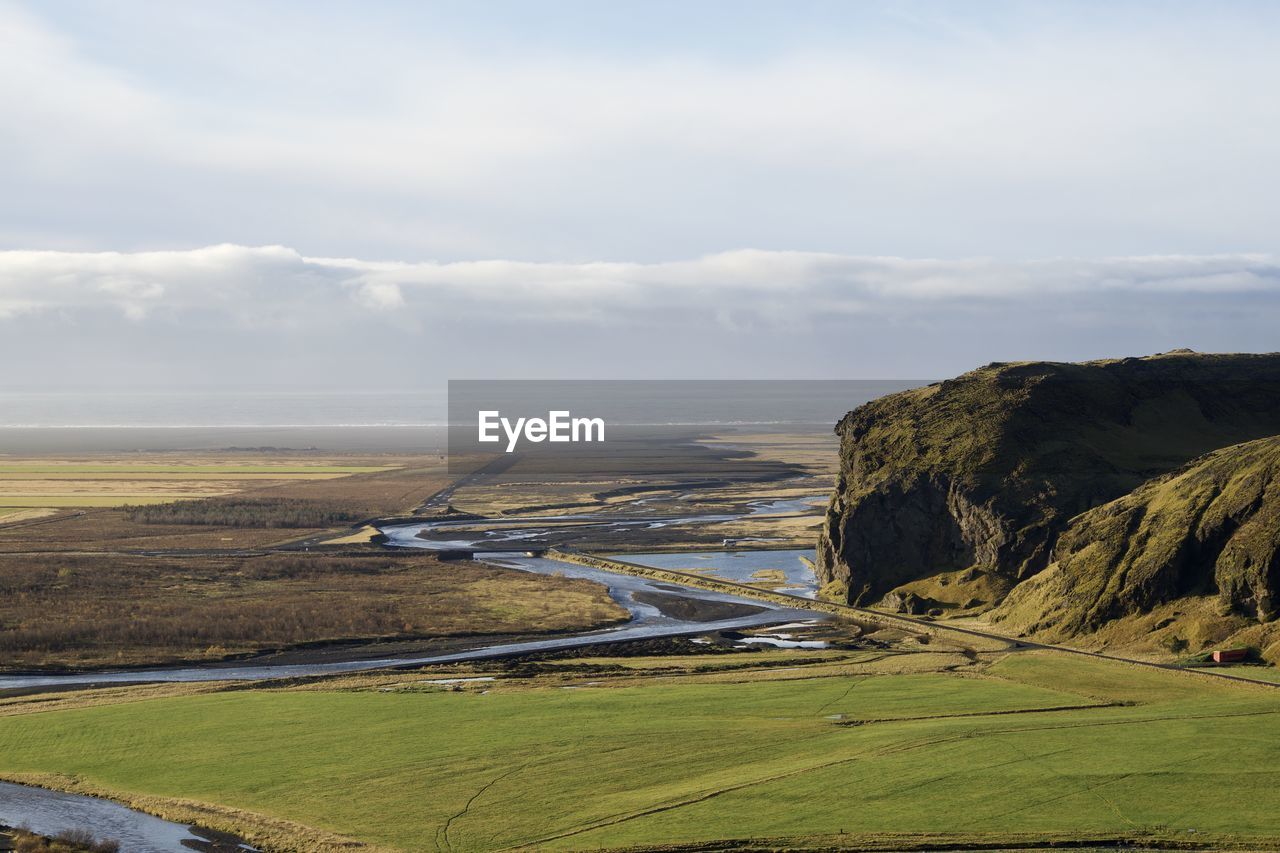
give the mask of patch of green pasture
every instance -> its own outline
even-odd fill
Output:
[[[640,670],[651,669],[684,669],[704,667],[714,668],[762,664],[770,668],[791,663],[787,658],[794,658],[796,662],[821,661],[846,661],[850,663],[881,656],[878,652],[854,652],[830,649],[772,649],[767,651],[753,652],[737,652],[722,654],[695,654],[691,655],[569,658],[562,661],[548,661],[553,665],[559,663],[566,666],[589,665],[608,665]]]
[[[1205,667],[1206,671],[1219,673],[1223,675],[1271,684],[1280,684],[1280,668],[1270,665],[1239,665],[1235,666],[1215,667]]]
[[[987,671],[992,675],[1027,684],[1048,687],[1101,701],[1134,702],[1152,702],[1197,697],[1234,689],[1231,682],[1195,673],[1161,669],[1118,661],[1050,651],[1023,651],[1008,655],[991,666]]]
[[[823,833],[867,834],[889,832],[997,835],[1021,832],[1067,837],[1090,833],[1242,836],[1275,839],[1280,832],[1274,817],[1280,807],[1280,703],[1253,699],[1234,704],[1216,700],[1161,712],[1139,707],[863,726],[849,743],[833,745],[826,764],[802,773],[733,788],[711,798],[617,822],[560,839],[543,839],[542,844],[574,848],[627,845],[667,838],[685,841]],[[492,815],[483,809],[467,817],[479,822]]]
[[[837,713],[866,719],[1050,707],[1076,698],[1050,690],[994,680],[931,674],[715,684],[660,682],[636,687],[413,694],[252,691],[173,698],[0,719],[0,772],[68,772],[119,791],[197,799],[282,817],[406,849],[421,849],[451,817],[450,842],[466,850],[533,842],[551,835],[757,778],[804,773],[835,760],[918,737],[874,724],[842,728],[826,717]],[[726,811],[712,826],[727,835],[747,817]],[[832,792],[811,804],[817,811]]]

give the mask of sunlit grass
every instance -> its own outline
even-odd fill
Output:
[[[73,773],[112,790],[201,800],[282,817],[401,849],[422,849],[448,827],[449,843],[462,850],[514,846],[585,848],[752,837],[896,833],[1002,838],[1022,833],[1068,838],[1098,833],[1274,837],[1280,791],[1280,693],[1173,673],[1135,670],[1136,685],[1117,675],[1119,665],[1061,656],[1030,656],[996,667],[999,678],[944,674],[826,677],[710,683],[675,676],[567,690],[552,685],[452,692],[244,692],[199,695],[0,719],[0,771]]]

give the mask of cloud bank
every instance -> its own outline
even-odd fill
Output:
[[[465,4],[311,4],[302,15],[290,4],[139,4],[89,1],[69,6],[0,2],[0,180],[0,247],[93,249],[284,243],[314,254],[401,258],[633,258],[646,261],[699,256],[733,246],[926,256],[1046,257],[1168,252],[1280,251],[1273,224],[1280,214],[1280,174],[1273,145],[1280,132],[1280,10],[1269,4],[1110,3],[1084,15],[1076,3],[741,4],[487,4],[468,15]]]
[[[226,244],[185,251],[80,253],[51,251],[0,251],[0,316],[104,308],[133,319],[195,311],[220,313],[235,322],[253,325],[299,315],[342,317],[352,310],[426,322],[500,310],[528,320],[569,320],[618,325],[642,325],[677,311],[700,312],[705,320],[728,309],[763,323],[809,322],[824,315],[911,311],[919,303],[980,300],[1015,302],[1055,296],[1190,294],[1230,297],[1253,294],[1280,295],[1280,260],[1264,255],[1181,256],[1011,262],[986,259],[946,260],[846,256],[822,253],[740,250],[669,263],[541,263],[497,260],[411,263],[306,256],[283,246],[250,247]]]
[[[355,381],[386,388],[465,376],[633,376],[931,377],[953,373],[990,359],[1112,356],[1188,346],[1206,349],[1273,349],[1280,324],[1280,259],[1259,255],[1181,256],[1011,262],[987,259],[942,260],[743,250],[668,263],[396,262],[306,256],[287,247],[220,245],[186,251],[88,253],[48,251],[0,251],[0,360],[25,367],[9,376],[68,387],[95,375],[121,385],[182,382],[211,386],[263,382],[320,387]]]
[[[213,4],[78,2],[74,6],[0,1],[0,116],[0,363],[0,387],[419,387],[451,377],[938,377],[995,359],[1116,357],[1187,346],[1204,350],[1276,350],[1280,105],[1280,5],[1108,2],[1083,15],[1077,2],[744,3],[738,2],[403,4]]]

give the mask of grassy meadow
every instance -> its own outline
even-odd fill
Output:
[[[254,827],[285,820],[389,849],[588,849],[773,837],[780,846],[889,843],[897,850],[964,841],[1133,838],[1270,848],[1280,844],[1280,691],[1052,652],[1023,652],[933,672],[875,670],[885,655],[822,656],[819,663],[796,650],[772,652],[773,665],[719,671],[610,669],[597,657],[593,674],[574,671],[474,683],[457,690],[426,683],[424,674],[386,673],[303,687],[167,695],[119,692],[105,703],[28,714],[11,705],[0,719],[0,776],[50,779],[152,804],[183,800],[225,806],[230,824],[254,838]]]
[[[585,649],[534,658],[257,685],[165,684],[0,696],[0,777],[109,796],[153,813],[239,833],[263,850],[734,849],[929,849],[1125,841],[1206,848],[1280,849],[1280,689],[1052,651],[1012,650],[940,629],[927,636],[885,629],[828,649],[731,649],[688,642]],[[221,459],[212,454],[195,459],[5,460],[0,469],[0,662],[9,667],[110,665],[209,658],[272,649],[305,656],[314,641],[380,638],[397,647],[473,643],[475,635],[569,629],[621,619],[622,612],[599,584],[377,550],[352,520],[408,512],[450,479],[436,458]],[[738,525],[688,531],[689,538],[784,534],[811,541],[813,520],[754,516]],[[535,503],[548,513],[567,503],[620,500],[632,493],[595,482],[549,485]],[[759,483],[729,480],[699,496],[701,511],[739,505],[758,496]],[[85,507],[6,525],[25,510],[5,506],[43,482],[42,507]],[[822,445],[763,437],[757,442],[780,460],[818,459]],[[463,508],[515,497],[475,485],[454,500]],[[147,489],[228,490],[193,505]],[[272,551],[275,543],[327,538],[330,549]],[[823,472],[803,468],[811,479],[789,485],[789,498],[811,494]],[[667,497],[673,512],[698,502]]]

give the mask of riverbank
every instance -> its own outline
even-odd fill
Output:
[[[755,599],[786,607],[802,607],[808,610],[896,631],[928,642],[934,638],[944,637],[984,651],[1006,650],[1017,644],[1014,640],[969,630],[824,600],[816,600],[699,574],[645,566],[613,558],[553,549],[548,552],[550,558],[612,572],[646,578]]]
[[[86,831],[94,838],[117,843],[121,853],[185,853],[191,849],[203,853],[243,853],[252,849],[282,851],[304,850],[331,853],[357,848],[376,853],[376,849],[352,839],[286,820],[191,800],[131,794],[60,774],[0,773],[0,816],[39,835],[48,836]],[[253,847],[240,833],[253,836]]]

